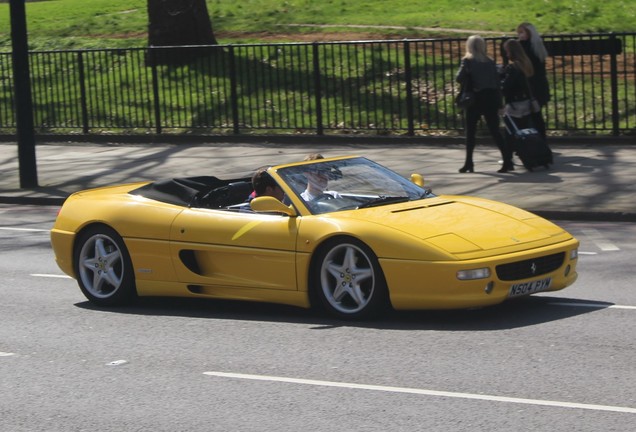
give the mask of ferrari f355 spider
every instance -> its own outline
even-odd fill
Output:
[[[248,177],[225,180],[210,176],[182,178],[106,187],[74,193],[64,202],[50,235],[58,267],[77,280],[82,293],[93,303],[106,307],[132,302],[139,296],[174,296],[259,301],[320,308],[338,317],[348,319],[374,318],[385,309],[453,309],[489,306],[517,297],[563,289],[577,280],[578,241],[562,228],[536,215],[510,205],[474,197],[437,195],[425,188],[421,175],[413,174],[409,180],[367,158],[351,156],[270,166],[267,171],[285,193],[283,201],[267,195],[248,200],[253,188]]]

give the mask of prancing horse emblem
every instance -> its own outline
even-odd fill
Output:
[[[530,269],[533,275],[535,274],[537,270],[537,266],[536,263],[533,262],[530,267]]]

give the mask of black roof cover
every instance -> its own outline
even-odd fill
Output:
[[[130,194],[142,196],[146,198],[177,205],[184,206],[196,206],[197,198],[202,196],[215,189],[226,185],[237,180],[222,180],[212,176],[198,176],[200,177],[177,178],[156,181],[143,186],[129,192]]]

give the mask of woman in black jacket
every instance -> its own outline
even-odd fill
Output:
[[[533,95],[541,107],[545,107],[550,99],[550,93],[546,70],[546,61],[548,54],[541,37],[535,27],[531,23],[524,22],[517,27],[518,40],[527,56],[533,65],[534,73],[529,79],[529,81]],[[545,140],[546,137],[546,127],[544,118],[541,112],[537,112],[532,114],[533,124]]]
[[[495,63],[486,53],[486,42],[477,34],[469,37],[466,43],[466,52],[456,76],[456,81],[468,86],[475,94],[474,102],[465,109],[466,158],[464,166],[459,169],[459,173],[474,172],[473,152],[475,147],[476,133],[478,121],[483,116],[490,133],[501,152],[503,160],[503,167],[497,171],[503,173],[515,169],[512,160],[512,151],[509,144],[505,141],[499,130],[499,110],[501,106],[501,98],[499,78]]]
[[[520,128],[525,128],[529,126],[530,118],[534,111],[540,110],[540,107],[531,103],[533,93],[531,88],[530,79],[534,74],[534,68],[531,61],[525,53],[521,45],[517,40],[512,39],[505,42],[503,46],[506,55],[510,62],[505,68],[502,83],[502,87],[505,103],[505,113],[514,119],[516,125]]]

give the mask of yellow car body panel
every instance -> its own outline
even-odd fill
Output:
[[[274,303],[283,304],[305,308],[310,308],[310,303],[306,292],[273,289],[273,290],[261,288],[241,288],[233,286],[203,285],[195,287],[198,288],[193,291],[191,285],[183,283],[168,281],[153,281],[143,280],[137,282],[137,292],[139,296],[148,297],[178,297],[224,299]]]
[[[184,210],[180,207],[129,195],[128,191],[144,183],[130,185],[107,187],[76,193],[70,196],[66,201],[51,232],[51,240],[54,247],[56,262],[65,273],[76,278],[73,262],[76,234],[89,225],[102,224],[112,227],[125,239],[135,268],[142,270],[135,273],[139,279],[176,280],[169,252],[169,229],[174,218]],[[148,268],[161,269],[161,272],[152,273],[144,271]]]
[[[298,219],[274,215],[251,213],[232,213],[223,211],[204,209],[186,209],[176,218],[171,231],[171,255],[177,257],[186,250],[191,252],[199,267],[196,273],[182,263],[177,265],[177,273],[179,281],[194,284],[206,285],[287,290],[296,290],[295,255]]]
[[[426,201],[427,205],[407,203],[361,210],[339,212],[304,218],[299,241],[299,251],[311,253],[315,244],[334,234],[349,235],[362,239],[374,250],[378,257],[395,259],[437,261],[476,259],[499,254],[511,253],[571,240],[572,236],[561,228],[535,215],[521,210],[513,218],[506,212],[518,212],[516,208],[503,204],[492,208],[500,211],[485,210],[475,205],[476,200],[441,196]],[[487,218],[488,222],[476,229],[469,219],[473,217]],[[478,200],[493,206],[493,201]],[[526,220],[516,218],[522,215]]]

